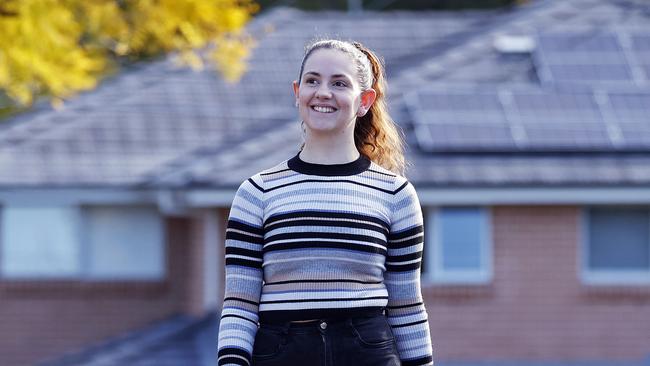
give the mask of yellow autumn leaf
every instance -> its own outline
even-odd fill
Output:
[[[119,57],[134,60],[167,52],[178,52],[180,61],[193,69],[203,68],[203,60],[196,51],[216,45],[207,61],[212,62],[228,81],[237,80],[245,70],[245,59],[249,55],[252,42],[237,34],[259,7],[251,0],[0,0],[0,89],[17,103],[25,105],[32,103],[34,96],[45,93],[51,95],[53,105],[58,106],[68,97],[79,91],[94,88],[101,77],[114,68]]]

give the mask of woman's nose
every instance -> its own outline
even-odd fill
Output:
[[[330,98],[331,96],[331,92],[329,89],[328,85],[324,83],[321,83],[316,91],[316,95],[314,95],[318,98]]]

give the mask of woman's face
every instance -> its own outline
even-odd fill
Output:
[[[300,115],[305,124],[307,129],[314,133],[340,134],[353,133],[356,117],[364,115],[374,100],[374,90],[362,92],[358,83],[355,65],[352,59],[347,53],[334,49],[321,48],[314,51],[305,62],[302,77],[299,84],[294,81],[294,91],[298,105]]]

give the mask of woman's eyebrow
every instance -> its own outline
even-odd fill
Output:
[[[348,81],[350,80],[348,76],[343,74],[336,74],[331,76],[333,77],[331,78],[340,78],[344,79]]]
[[[331,78],[341,78],[345,79],[349,81],[350,79],[347,75],[341,74],[335,74],[331,76],[333,77]],[[305,77],[307,75],[312,75],[318,77],[322,77],[320,76],[322,75],[317,72],[313,71],[309,71],[304,73]]]

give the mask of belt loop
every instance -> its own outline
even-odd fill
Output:
[[[286,336],[287,335],[288,335],[290,327],[291,327],[291,323],[292,322],[288,321],[284,323],[283,322],[282,329],[282,334]]]
[[[346,318],[346,322],[347,326],[353,329],[354,327],[353,321],[353,317],[350,316]]]

